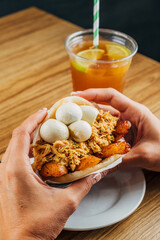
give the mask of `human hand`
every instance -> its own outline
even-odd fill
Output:
[[[74,212],[81,200],[89,191],[92,186],[102,178],[102,174],[91,175],[74,183],[65,189],[52,188],[43,182],[33,171],[30,162],[29,156],[30,145],[34,131],[40,122],[44,119],[48,112],[44,109],[32,115],[27,119],[17,128],[13,132],[12,138],[4,155],[0,167],[0,240],[21,240],[38,239],[42,240],[55,239],[63,228],[69,216]]]
[[[129,153],[127,153],[123,159],[123,162],[114,169],[114,170],[120,167],[125,167],[129,166],[145,168],[146,169],[156,171],[160,171],[160,120],[151,113],[148,108],[141,104],[137,103],[115,90],[110,88],[106,89],[89,89],[84,91],[74,92],[73,91],[72,95],[80,96],[87,99],[87,100],[92,101],[98,103],[105,102],[111,106],[105,105],[98,105],[105,111],[110,111],[114,115],[118,115],[123,120],[129,120],[132,125],[132,129],[135,129],[132,139],[133,146]]]

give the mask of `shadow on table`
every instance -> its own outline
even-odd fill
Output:
[[[95,230],[87,231],[67,231],[63,230],[56,240],[82,240],[80,239],[86,240],[84,239],[89,240],[99,240],[101,236],[105,237],[105,235],[107,236],[109,232],[110,232],[117,228],[120,224],[120,221],[119,223],[112,225],[108,227]]]

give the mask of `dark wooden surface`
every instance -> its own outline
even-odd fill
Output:
[[[100,0],[100,28],[106,28],[115,29],[124,32],[133,37],[137,40],[139,47],[139,52],[156,60],[160,61],[160,46],[159,42],[160,36],[160,16],[159,18],[160,0],[137,0],[131,1],[125,0],[121,1],[117,0],[112,1],[110,0]],[[61,18],[71,22],[79,26],[86,28],[91,28],[93,23],[93,0],[82,0],[78,1],[72,0],[25,0],[0,0],[0,16],[4,16],[21,10],[29,7],[34,6],[53,14]]]

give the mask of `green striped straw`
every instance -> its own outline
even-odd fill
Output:
[[[94,0],[94,4],[93,15],[93,44],[95,48],[98,48],[99,44],[99,8],[100,0]]]

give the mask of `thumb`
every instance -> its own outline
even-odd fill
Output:
[[[69,187],[64,190],[67,192],[69,193],[67,194],[72,194],[77,200],[77,204],[81,203],[80,202],[90,190],[92,186],[98,182],[106,175],[107,175],[108,171],[103,171],[105,172],[90,175],[90,176],[84,178],[73,183]]]

